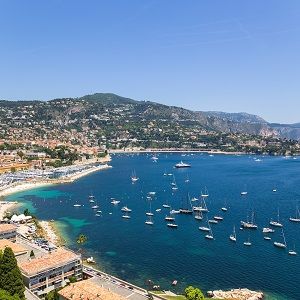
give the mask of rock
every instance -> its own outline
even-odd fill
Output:
[[[228,298],[232,299],[241,300],[259,300],[263,299],[264,295],[262,292],[250,291],[252,290],[246,289],[233,289],[229,291],[215,290],[217,291],[210,291],[206,294],[209,294],[207,295],[213,298],[224,299],[228,299]]]

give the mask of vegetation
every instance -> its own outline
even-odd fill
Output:
[[[59,295],[56,289],[52,291],[51,291],[46,295],[45,300],[59,300]]]
[[[204,296],[202,292],[199,288],[196,288],[192,286],[188,286],[185,290],[185,297],[189,300],[203,300],[204,298]]]
[[[20,300],[19,296],[17,295],[11,296],[7,291],[0,289],[0,299],[3,300]]]
[[[77,244],[83,244],[87,241],[87,237],[83,234],[80,234],[77,238]]]
[[[6,247],[3,253],[0,257],[0,289],[5,290],[8,294],[12,296],[16,296],[20,299],[25,299],[24,293],[25,289],[22,276],[12,249],[8,247]]]
[[[71,276],[69,279],[70,281],[70,283],[74,283],[77,282],[77,278],[75,276]]]

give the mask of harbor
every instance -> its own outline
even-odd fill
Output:
[[[292,187],[285,187],[283,177],[274,175],[269,181],[261,177],[267,172],[280,169],[282,165],[289,165],[287,172],[294,172],[298,160],[282,158],[261,157],[262,162],[256,162],[252,156],[219,156],[182,154],[157,154],[156,162],[152,159],[153,155],[115,155],[111,163],[113,167],[104,172],[98,172],[67,185],[46,186],[41,190],[32,190],[23,195],[22,192],[9,196],[8,200],[20,201],[33,207],[40,220],[53,220],[63,225],[60,229],[62,235],[68,239],[68,246],[76,250],[76,236],[82,232],[88,239],[86,244],[82,246],[85,257],[93,257],[95,261],[95,268],[146,289],[146,282],[150,279],[164,290],[179,293],[189,284],[198,286],[205,291],[243,287],[276,295],[281,299],[295,299],[292,284],[296,283],[298,277],[280,282],[276,278],[282,269],[289,268],[297,275],[299,263],[298,256],[291,256],[287,251],[300,249],[298,242],[294,238],[297,234],[298,224],[288,218],[298,219],[294,194],[297,189],[297,176]],[[287,245],[286,251],[275,247],[274,242],[283,243],[281,228],[274,228],[274,233],[264,233],[262,229],[270,227],[271,220],[278,222],[278,206],[280,210],[279,220],[282,224]],[[174,224],[178,225],[176,231],[168,227],[165,218],[169,214],[175,218]],[[241,221],[250,224],[257,225],[257,229],[241,229]],[[190,168],[173,168],[180,160],[189,164]],[[257,267],[274,271],[256,274]],[[272,281],[262,284],[262,279],[270,277]],[[239,169],[241,173],[239,177],[231,175]],[[208,231],[202,233],[198,227],[207,227]],[[212,270],[212,262],[217,265],[216,272]],[[245,272],[247,262],[247,277],[240,278]],[[200,276],[204,270],[211,270],[204,276]],[[137,255],[130,255],[133,246]],[[261,184],[257,185],[257,176],[261,179]],[[173,190],[174,176],[177,190]],[[152,226],[145,223],[151,218]],[[271,241],[265,240],[263,236],[269,236]],[[171,284],[174,280],[178,282],[175,287]],[[250,242],[252,246],[248,247],[243,244]],[[245,170],[253,175],[244,175]],[[247,191],[247,195],[241,195],[242,191]],[[132,181],[133,174],[138,180]],[[126,207],[131,211],[121,211]],[[121,218],[127,214],[130,218]],[[230,237],[235,237],[235,243]],[[276,286],[270,283],[276,281]]]

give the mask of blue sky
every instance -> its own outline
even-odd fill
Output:
[[[293,0],[254,0],[248,1],[218,0],[114,0],[100,1],[52,0],[46,1],[36,0],[0,0],[0,99],[49,99],[60,97],[79,96],[96,92],[111,92],[139,100],[150,100],[197,110],[218,110],[232,112],[242,111],[257,114],[272,122],[300,122],[300,0]]]

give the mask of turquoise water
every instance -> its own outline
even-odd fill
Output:
[[[71,248],[78,249],[75,238],[82,232],[88,237],[88,242],[82,248],[84,255],[93,255],[101,268],[133,283],[143,286],[148,278],[166,289],[172,289],[170,284],[175,278],[179,283],[174,291],[182,291],[187,284],[194,284],[205,290],[245,287],[264,291],[271,295],[269,299],[299,299],[298,290],[300,283],[300,256],[290,257],[286,251],[273,247],[273,240],[280,240],[280,230],[272,235],[272,241],[264,241],[261,228],[267,225],[271,217],[276,218],[278,206],[284,227],[288,248],[296,247],[300,255],[300,243],[299,238],[300,224],[291,224],[287,219],[293,215],[300,196],[300,159],[287,159],[280,157],[263,157],[261,162],[254,161],[254,157],[217,155],[213,157],[197,154],[183,157],[179,154],[160,154],[158,162],[154,164],[148,155],[115,155],[111,164],[113,168],[92,174],[71,184],[53,186],[11,195],[8,199],[21,201],[41,219],[53,219],[57,221]],[[178,208],[188,191],[192,197],[199,196],[205,185],[208,189],[210,195],[207,202],[209,210],[208,217],[212,218],[216,214],[224,214],[224,220],[216,225],[212,225],[215,241],[207,241],[197,227],[206,222],[198,222],[191,216],[176,214],[177,230],[168,229],[164,220],[165,212],[155,213],[153,228],[144,224],[149,206],[146,196],[151,190],[156,192],[152,205],[153,210],[160,208],[167,198],[174,208]],[[259,229],[250,233],[252,247],[244,247],[243,242],[248,239],[248,231],[239,231],[239,223],[254,208]],[[93,192],[103,213],[101,217],[96,217],[88,200],[88,195]],[[164,171],[174,174],[179,188],[177,192],[172,193],[170,184],[172,176],[163,176]],[[131,220],[123,220],[120,208],[127,204],[132,210]],[[192,168],[176,170],[173,166],[182,159],[192,164]],[[233,244],[228,239],[234,224],[237,229],[237,243]],[[140,179],[136,184],[131,184],[130,175],[134,169]],[[121,201],[118,207],[114,207],[110,202],[111,196]],[[226,201],[229,208],[227,212],[219,211]],[[246,187],[249,194],[241,198],[240,193]],[[75,202],[85,205],[79,208],[72,207]],[[184,183],[188,174],[190,182]],[[276,187],[277,193],[271,192]]]

